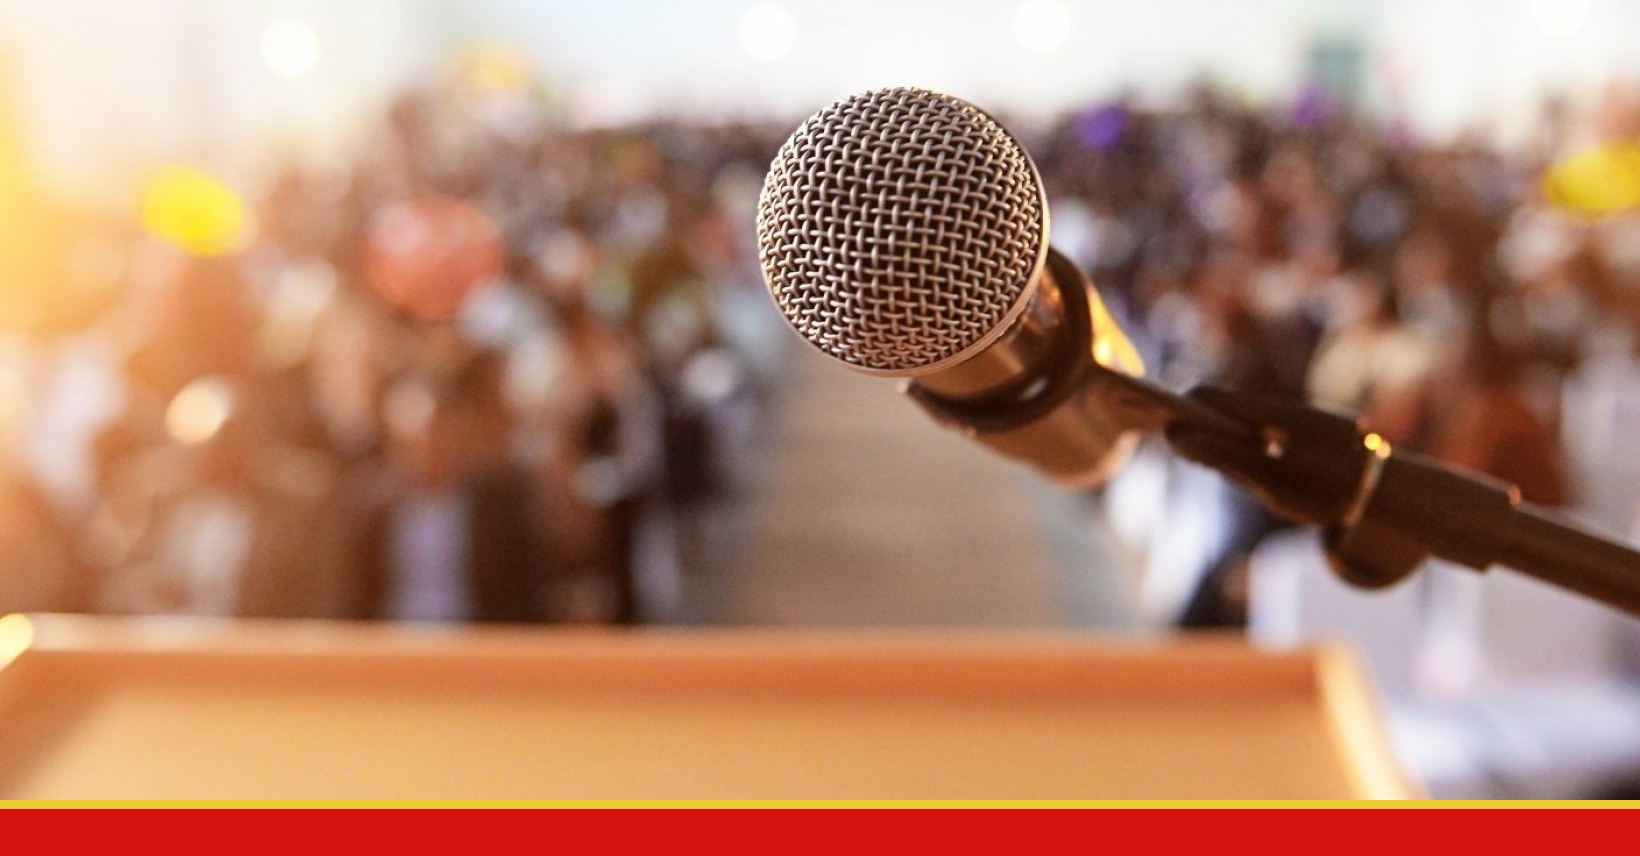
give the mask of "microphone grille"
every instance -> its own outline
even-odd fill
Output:
[[[773,297],[792,326],[814,346],[857,369],[884,374],[916,374],[953,362],[992,340],[1020,310],[1047,251],[1045,196],[1034,166],[1018,142],[984,112],[960,99],[926,90],[891,87],[839,101],[811,117],[780,147],[761,192],[757,218],[759,259]]]

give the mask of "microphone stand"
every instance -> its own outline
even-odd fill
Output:
[[[1063,303],[1063,323],[1045,370],[976,400],[955,400],[909,378],[901,389],[936,420],[1054,476],[1082,472],[1087,462],[1107,455],[1123,432],[1162,432],[1179,455],[1222,472],[1260,498],[1272,511],[1297,523],[1320,527],[1330,564],[1339,576],[1358,587],[1381,588],[1403,580],[1431,555],[1483,572],[1498,563],[1585,595],[1640,617],[1640,551],[1583,528],[1547,510],[1521,501],[1518,487],[1489,477],[1463,473],[1416,454],[1393,452],[1388,442],[1349,417],[1305,405],[1269,401],[1213,387],[1199,387],[1184,396],[1098,360],[1097,338],[1111,334],[1092,320],[1092,284],[1071,261],[1050,250],[1047,259],[1049,277]],[[1065,455],[1066,448],[1095,450],[1087,456]]]
[[[1133,378],[1130,389],[1153,414],[1160,404],[1173,412],[1163,431],[1172,448],[1184,457],[1220,471],[1260,498],[1272,511],[1296,522],[1320,527],[1329,561],[1337,575],[1359,587],[1380,588],[1402,580],[1431,555],[1480,571],[1501,564],[1640,617],[1640,550],[1584,528],[1549,510],[1521,501],[1518,487],[1493,478],[1460,472],[1419,455],[1392,451],[1389,443],[1351,418],[1309,406],[1267,401],[1211,387],[1200,387],[1181,397]]]

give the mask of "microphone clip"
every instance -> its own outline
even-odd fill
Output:
[[[1187,397],[1249,428],[1244,432],[1225,432],[1182,420],[1169,426],[1164,436],[1181,456],[1222,472],[1263,501],[1275,513],[1294,522],[1320,527],[1331,568],[1345,581],[1363,588],[1384,588],[1404,579],[1432,554],[1482,571],[1495,561],[1519,495],[1513,486],[1490,479],[1457,473],[1413,455],[1392,454],[1388,440],[1364,428],[1357,419],[1306,405],[1260,399],[1209,386],[1191,390]]]

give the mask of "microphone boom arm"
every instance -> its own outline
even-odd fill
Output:
[[[1321,528],[1329,562],[1339,577],[1361,588],[1382,588],[1404,579],[1431,555],[1480,571],[1501,564],[1640,616],[1640,552],[1521,500],[1517,487],[1485,476],[1463,473],[1416,454],[1393,452],[1388,442],[1349,417],[1301,404],[1267,401],[1213,387],[1200,387],[1183,396],[1141,377],[1137,359],[1114,358],[1100,340],[1125,342],[1108,317],[1091,282],[1072,262],[1050,249],[1042,289],[1062,327],[1037,331],[993,352],[989,358],[1007,366],[1028,354],[1040,358],[1041,369],[1000,385],[974,384],[973,378],[998,374],[980,365],[963,376],[910,377],[901,389],[935,420],[1074,488],[1097,487],[1117,468],[1140,433],[1162,433],[1180,456],[1223,472],[1288,520]]]
[[[1386,587],[1410,575],[1430,554],[1481,572],[1501,564],[1640,617],[1640,551],[1580,526],[1547,509],[1522,502],[1517,486],[1477,474],[1463,473],[1416,454],[1392,452],[1389,443],[1351,418],[1308,406],[1264,401],[1211,387],[1195,389],[1186,397],[1251,430],[1224,431],[1181,419],[1164,430],[1170,445],[1182,456],[1222,472],[1259,497],[1272,511],[1296,522],[1320,527],[1330,564],[1339,576],[1358,587]]]

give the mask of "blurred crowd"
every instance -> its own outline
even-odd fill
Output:
[[[787,127],[661,123],[608,130],[567,130],[537,98],[450,87],[410,93],[393,103],[355,159],[305,161],[277,171],[254,196],[255,238],[232,254],[188,254],[125,223],[104,223],[73,246],[54,275],[107,299],[72,320],[0,340],[0,408],[8,457],[0,481],[0,609],[427,620],[633,622],[677,619],[685,581],[706,563],[702,521],[735,480],[736,453],[759,429],[785,344],[756,268],[751,224],[759,182]],[[1054,243],[1090,272],[1161,380],[1178,387],[1207,382],[1354,411],[1394,444],[1513,481],[1536,503],[1577,506],[1615,526],[1628,523],[1640,478],[1612,459],[1625,417],[1640,412],[1634,350],[1640,303],[1640,224],[1632,214],[1589,221],[1548,207],[1539,186],[1546,166],[1569,146],[1570,119],[1550,107],[1538,140],[1509,154],[1475,143],[1429,146],[1397,128],[1358,120],[1318,89],[1279,110],[1249,107],[1203,88],[1171,111],[1105,102],[1023,135],[1050,189]],[[1236,625],[1244,608],[1243,559],[1279,523],[1245,498],[1231,503],[1228,526],[1181,621]],[[1614,98],[1596,124],[1603,139],[1640,137],[1632,105]]]
[[[1151,369],[1177,389],[1208,382],[1260,397],[1303,401],[1354,414],[1396,446],[1515,483],[1527,501],[1573,508],[1621,532],[1629,528],[1640,494],[1621,439],[1640,397],[1633,368],[1640,309],[1640,213],[1593,216],[1568,198],[1551,207],[1544,183],[1559,158],[1596,141],[1632,143],[1640,134],[1640,111],[1632,92],[1613,86],[1592,116],[1573,118],[1559,102],[1547,102],[1535,135],[1507,152],[1474,140],[1430,146],[1394,126],[1359,120],[1323,89],[1308,90],[1279,110],[1249,108],[1203,88],[1175,112],[1144,111],[1119,101],[1065,117],[1035,146],[1050,193],[1055,241],[1088,271],[1128,323]],[[1246,619],[1246,559],[1262,539],[1284,525],[1250,498],[1233,493],[1219,515],[1200,581],[1177,619],[1188,625],[1238,625]],[[1165,518],[1166,503],[1146,511]]]
[[[0,610],[86,610],[102,612],[460,621],[628,623],[679,620],[686,577],[706,558],[702,523],[735,480],[727,450],[755,435],[778,348],[747,228],[763,169],[778,138],[753,128],[656,125],[595,132],[560,128],[543,102],[524,92],[485,93],[455,84],[399,97],[352,161],[307,161],[277,170],[251,200],[255,237],[226,253],[163,241],[126,223],[87,232],[68,251],[60,275],[108,279],[109,300],[58,329],[7,340],[9,458],[0,510]],[[184,212],[171,231],[211,225],[206,211]]]

